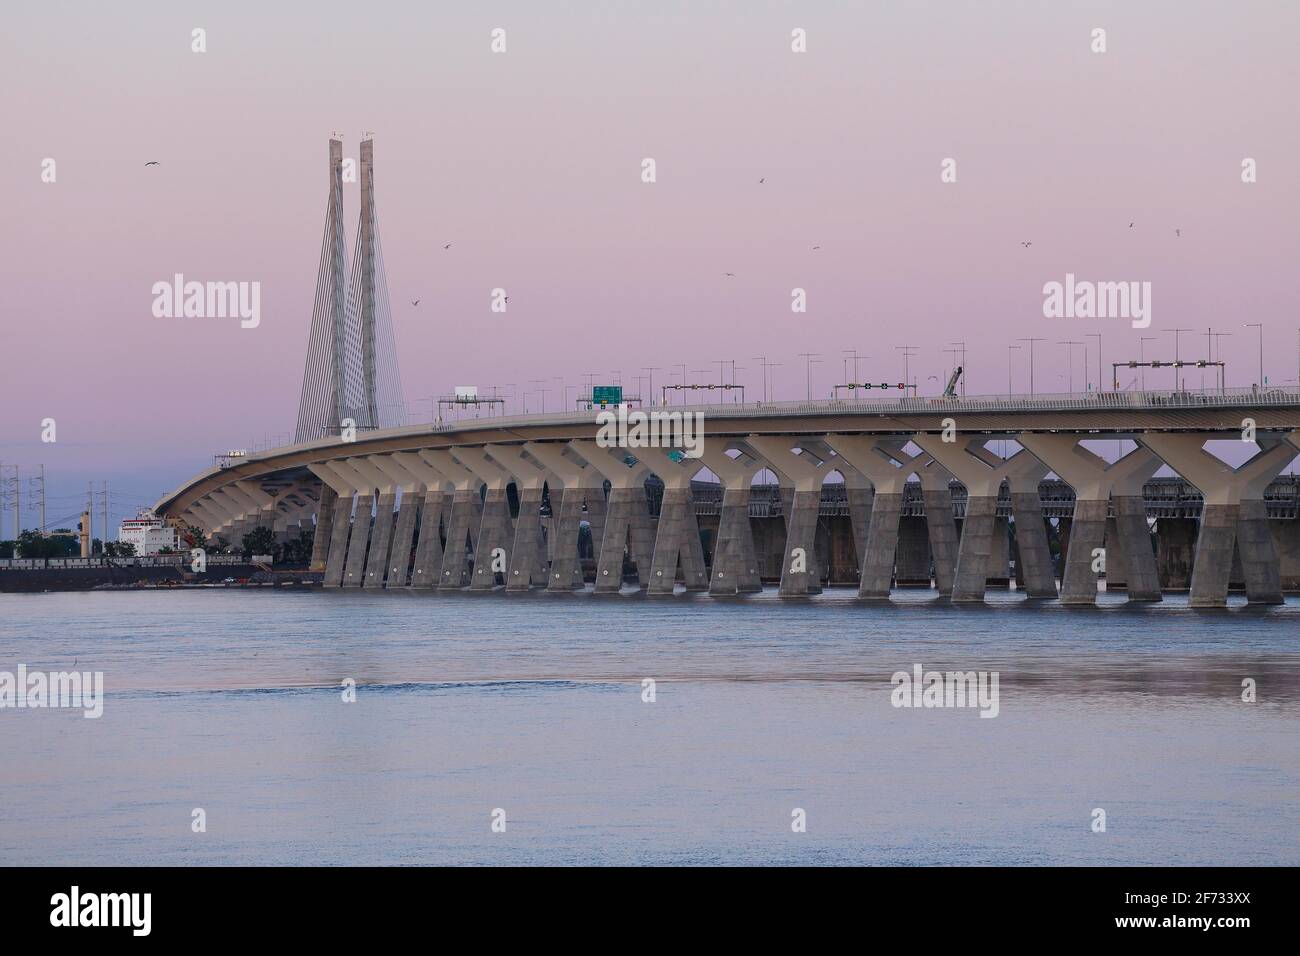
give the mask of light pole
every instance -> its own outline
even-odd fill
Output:
[[[1158,337],[1140,337],[1139,359],[1140,363],[1144,362],[1144,343],[1147,341],[1155,341]],[[1140,365],[1140,388],[1145,392],[1145,365]]]
[[[895,347],[895,350],[903,352],[904,362],[904,387],[903,392],[905,398],[906,395],[906,388],[910,383],[910,367],[909,362],[910,356],[917,351],[917,347],[909,346]]]
[[[1258,385],[1261,389],[1265,383],[1264,379],[1263,354],[1263,335],[1262,337],[1263,322],[1259,323],[1247,323],[1242,327],[1253,327],[1258,329],[1259,337],[1259,374]]]
[[[1231,337],[1233,333],[1219,332],[1212,332],[1213,344],[1210,356],[1211,360],[1216,360],[1216,353],[1218,357],[1217,360],[1221,362],[1221,345],[1218,340],[1222,337]],[[1226,389],[1226,369],[1224,365],[1220,364],[1218,368],[1220,390]]]
[[[819,357],[822,353],[799,353],[800,357],[804,357],[806,361],[806,400],[811,400],[810,372],[811,364],[821,364]]]
[[[1016,341],[1028,342],[1030,354],[1030,374],[1029,379],[1031,396],[1035,394],[1034,387],[1034,343],[1040,341],[1045,341],[1045,339],[1028,337],[1029,338],[1020,338]]]
[[[768,401],[767,386],[767,359],[764,355],[763,357],[751,357],[752,360],[761,362],[762,387],[763,401]]]
[[[1073,382],[1072,371],[1073,373],[1072,351],[1074,346],[1084,344],[1070,339],[1065,341],[1060,341],[1056,344],[1063,344],[1068,346],[1068,364],[1069,368],[1068,375],[1068,388],[1070,393],[1073,393]]]
[[[1179,337],[1180,333],[1194,331],[1190,329],[1166,329],[1165,332],[1172,332],[1175,336],[1175,391],[1182,391],[1179,343]]]
[[[641,371],[646,371],[648,375],[650,398],[650,405],[654,407],[653,394],[653,372],[660,370],[660,367],[642,367]]]
[[[1008,347],[1008,394],[1009,398],[1013,394],[1012,379],[1012,351],[1021,350],[1022,346],[1010,345]]]
[[[853,377],[852,381],[858,385],[858,379],[859,369],[858,362],[860,358],[870,358],[870,356],[860,356],[855,349],[845,350],[841,354],[853,356]],[[846,380],[847,378],[847,363],[846,365]]]

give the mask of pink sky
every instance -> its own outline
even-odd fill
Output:
[[[1173,358],[1173,327],[1189,328],[1182,355],[1201,358],[1207,325],[1233,334],[1221,340],[1230,386],[1258,379],[1257,320],[1265,323],[1265,372],[1274,384],[1297,379],[1297,181],[1300,6],[1282,3],[957,4],[763,3],[488,4],[223,3],[27,4],[10,10],[0,67],[8,144],[2,149],[5,401],[0,404],[0,459],[28,473],[44,462],[54,493],[75,497],[92,478],[150,498],[211,463],[211,453],[293,430],[326,202],[326,138],[339,129],[353,158],[361,130],[375,130],[376,193],[407,402],[415,416],[427,416],[427,398],[459,384],[528,386],[530,379],[633,379],[643,366],[706,368],[735,357],[754,398],[760,388],[756,354],[777,361],[776,398],[804,397],[803,351],[823,353],[811,376],[816,397],[842,378],[842,349],[859,350],[863,379],[900,379],[899,346],[918,346],[912,378],[929,391],[946,372],[948,342],[966,341],[969,394],[1006,391],[1010,342],[1038,335],[1037,391],[1066,390],[1066,340],[1102,332],[1105,362],[1137,356],[1139,336],[1157,336],[1146,355]],[[1041,287],[1069,271],[1085,279],[1151,281],[1155,321],[1143,332],[1120,320],[1045,320]],[[150,285],[178,271],[195,280],[261,282],[262,325],[243,331],[236,320],[153,318]],[[490,312],[490,291],[500,285],[511,294],[508,314]],[[1027,356],[1014,356],[1014,390],[1028,390]],[[40,419],[58,420],[58,444],[39,443]],[[808,314],[790,313],[791,288],[807,289]],[[508,54],[490,53],[491,28],[507,30]],[[958,183],[939,183],[940,161],[957,159]],[[1091,28],[1107,29],[1108,52],[1089,52]],[[190,30],[206,28],[208,53],[190,53]],[[356,219],[356,185],[346,187],[349,243]],[[790,52],[792,28],[808,30],[808,53]],[[657,160],[658,183],[640,182],[641,158]],[[1240,182],[1242,158],[1257,159],[1259,182]],[[43,158],[57,160],[57,183],[41,183]],[[1083,389],[1082,350],[1075,349],[1074,388]]]

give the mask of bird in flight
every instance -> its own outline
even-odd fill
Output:
[[[450,249],[452,244],[448,243],[444,246],[444,250]]]
[[[724,272],[724,277],[734,277],[735,275],[734,273],[726,272],[725,274]]]
[[[154,165],[160,165],[160,161],[151,161],[144,163],[146,167]]]
[[[821,249],[821,245],[816,245],[813,247],[813,251],[816,251]]]
[[[416,299],[411,301],[412,306],[415,307],[419,305],[420,299]]]
[[[760,178],[759,183],[762,184],[765,182],[765,176],[764,178]]]
[[[1031,246],[1032,245],[1032,241],[1022,241],[1021,244],[1022,246],[1027,248]]]
[[[1179,228],[1175,228],[1175,232],[1177,237],[1181,237],[1181,231]]]
[[[1130,222],[1129,227],[1130,229],[1133,228],[1134,224],[1134,222]]]

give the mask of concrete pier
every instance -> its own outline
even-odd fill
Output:
[[[898,544],[902,496],[901,492],[883,490],[878,486],[874,499],[866,549],[866,560],[863,565],[858,595],[861,599],[882,600],[888,599],[892,582],[895,557]]]
[[[374,495],[368,491],[358,493],[352,519],[352,525],[342,583],[342,587],[359,587],[363,584],[366,558],[372,521],[372,513],[374,505]]]
[[[759,568],[749,513],[750,489],[754,478],[765,464],[742,445],[731,450],[737,451],[734,457],[722,448],[704,448],[701,460],[723,483],[723,496],[709,588],[711,594],[734,594],[761,591]]]
[[[548,471],[547,489],[552,509],[551,532],[547,549],[552,557],[544,580],[549,591],[567,591],[583,586],[579,549],[579,542],[584,500],[598,504],[599,522],[602,532],[604,524],[603,476],[566,446],[529,442],[523,448]],[[594,551],[598,551],[598,541],[593,538]],[[593,519],[592,528],[594,534],[597,524]],[[524,507],[521,500],[521,515]]]
[[[1080,444],[1077,436],[1060,434],[1035,434],[1022,436],[1023,444],[1075,490],[1076,499],[1068,540],[1063,542],[1062,603],[1068,605],[1095,604],[1101,570],[1094,570],[1094,550],[1101,549],[1107,567],[1111,563],[1106,552],[1109,502],[1113,496],[1116,501],[1141,495],[1143,486],[1161,465],[1161,459],[1147,447],[1138,446],[1114,462],[1109,463]],[[1154,569],[1146,560],[1135,537],[1138,532],[1127,514],[1122,517],[1117,509],[1115,524],[1117,533],[1125,535],[1129,548],[1120,547],[1126,555],[1124,575],[1138,584],[1137,591],[1130,590],[1130,600],[1149,600],[1147,574]]]
[[[1160,578],[1143,500],[1140,494],[1115,493],[1112,498],[1113,519],[1125,587],[1129,602],[1157,602],[1162,600]]]
[[[1053,598],[1057,596],[1056,583],[1046,525],[1042,510],[1041,500],[1036,489],[1032,491],[1011,489],[1017,551],[1017,576],[1028,596],[1037,599]]]
[[[673,460],[662,448],[636,448],[635,452],[638,458],[662,480],[664,489],[655,539],[648,590],[652,594],[672,593],[680,570],[681,578],[687,590],[707,590],[709,582],[690,482],[702,466],[698,459]]]
[[[450,517],[454,493],[441,491],[436,487],[431,487],[425,494],[420,508],[418,533],[415,544],[415,552],[410,579],[410,587],[414,589],[434,589],[439,587],[443,579],[444,552],[441,537],[441,524]]]
[[[789,498],[786,526],[787,533],[782,564],[780,596],[795,597],[821,593],[821,577],[817,549],[817,532],[822,482],[834,466],[832,454],[819,439],[750,435],[745,443],[767,462],[771,469],[793,486],[793,493]]]
[[[1241,507],[1245,501],[1259,501],[1249,507],[1247,522],[1254,523],[1262,511],[1264,489],[1296,455],[1297,445],[1289,440],[1259,439],[1260,451],[1236,469],[1204,450],[1204,444],[1213,436],[1204,434],[1155,433],[1143,436],[1142,442],[1203,493],[1204,501],[1188,604],[1195,607],[1225,606]],[[1248,596],[1253,593],[1264,603],[1275,603],[1281,598],[1279,586],[1259,571],[1263,563],[1277,564],[1271,534],[1248,524],[1248,540],[1242,550],[1243,568],[1247,573]]]
[[[987,448],[988,437],[958,437],[953,441],[943,441],[939,435],[918,435],[913,441],[967,488],[968,497],[958,554],[952,598],[955,603],[983,601],[993,557],[997,499],[1003,481],[1009,482],[1013,490],[1035,489],[1048,470],[1040,459],[1023,448],[1008,458],[1002,459]],[[999,566],[999,577],[1007,577],[1006,571]],[[1000,562],[1005,551],[1000,547],[997,553]]]
[[[609,496],[606,502],[603,531],[598,542],[595,536],[596,526],[592,520],[593,550],[596,554],[596,572],[595,591],[605,593],[616,592],[621,588],[625,556],[635,566],[640,587],[648,587],[654,550],[655,531],[650,516],[645,484],[650,469],[640,461],[628,462],[629,455],[625,450],[602,447],[592,440],[576,440],[569,443],[571,449],[610,484]],[[600,507],[598,489],[588,488],[586,500],[590,521],[593,515],[592,506]]]

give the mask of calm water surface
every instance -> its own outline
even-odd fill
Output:
[[[792,604],[769,592],[747,598],[323,592],[217,590],[0,595],[0,670],[103,670],[108,693],[102,718],[89,721],[73,710],[0,710],[0,864],[748,863],[927,864],[1299,864],[1300,855],[1300,605],[1193,613],[1181,598],[1135,608],[1107,596],[1098,610],[1023,605],[1016,594],[991,595],[986,608],[939,606],[924,592],[898,592],[892,606],[859,606],[847,590]],[[890,675],[920,662],[928,669],[999,671],[1000,714],[983,720],[975,709],[900,709],[890,706]],[[191,810],[206,810],[207,833],[191,833]],[[1239,700],[1246,676],[1258,682],[1257,703]],[[791,810],[807,812],[807,833],[791,833]],[[1091,812],[1107,812],[1107,833],[1090,832]],[[340,682],[357,681],[357,703],[342,702]],[[507,832],[491,831],[493,808],[506,810]],[[656,702],[641,701],[645,677],[657,680]]]

